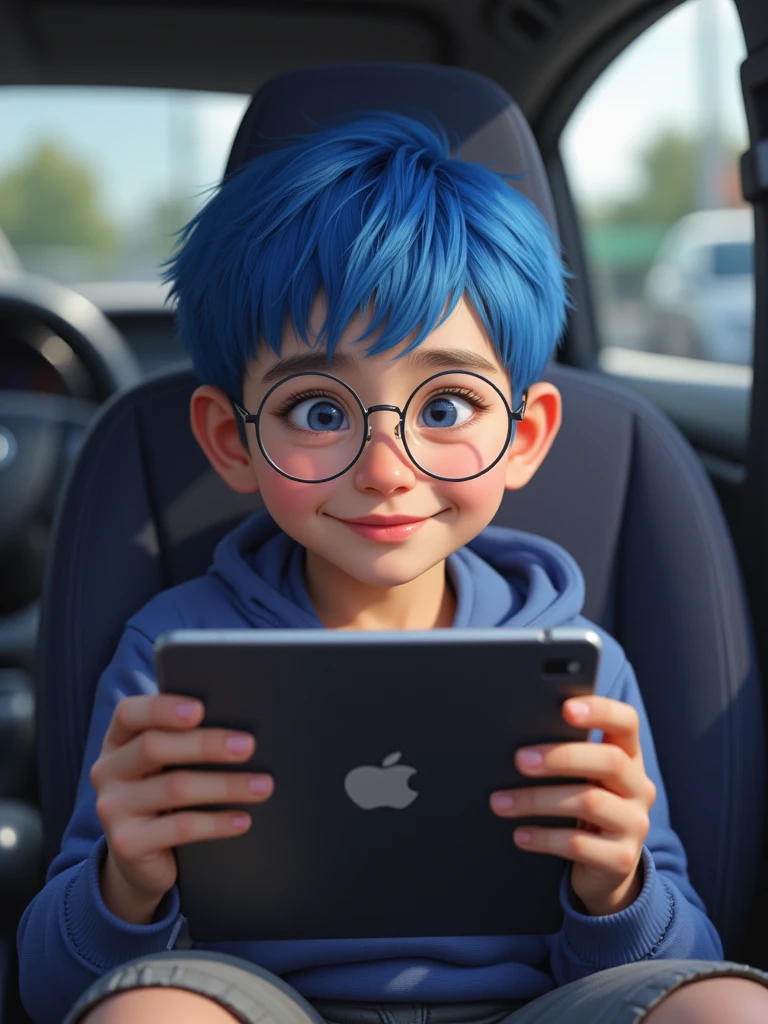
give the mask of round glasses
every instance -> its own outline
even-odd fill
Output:
[[[402,410],[395,405],[376,405],[367,409],[353,389],[330,373],[303,372],[290,375],[271,387],[253,415],[234,402],[234,407],[245,423],[254,423],[260,451],[273,468],[292,481],[321,484],[344,474],[356,463],[373,434],[369,419],[373,412],[393,412],[399,417],[393,431],[417,469],[435,479],[459,482],[474,479],[494,467],[509,448],[514,421],[523,420],[528,392],[523,394],[520,407],[513,411],[499,388],[478,373],[446,370],[429,377],[414,390]]]

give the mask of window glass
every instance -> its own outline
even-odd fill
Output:
[[[12,259],[8,247],[25,269],[68,283],[157,279],[161,262],[171,253],[174,233],[191,217],[220,178],[248,97],[183,91],[76,87],[5,87],[0,89],[0,247],[6,265]]]
[[[743,36],[733,0],[689,0],[646,31],[602,75],[577,108],[562,137],[562,153],[582,227],[599,329],[599,344],[737,364],[752,363],[753,288],[753,215],[742,199],[737,159],[748,143],[738,69],[745,56]]]
[[[714,245],[712,250],[713,256],[713,274],[717,277],[737,277],[743,275],[751,275],[753,271],[753,243],[723,243]]]

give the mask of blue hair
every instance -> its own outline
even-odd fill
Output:
[[[200,379],[239,398],[244,370],[262,342],[279,355],[287,321],[306,345],[325,345],[329,358],[354,314],[370,312],[371,320],[360,341],[381,330],[381,334],[365,350],[368,356],[390,350],[415,331],[409,352],[451,313],[464,294],[477,310],[518,395],[540,376],[560,337],[568,305],[566,279],[557,241],[536,208],[501,176],[485,167],[451,158],[448,137],[441,126],[394,113],[373,112],[297,138],[286,147],[258,157],[223,183],[182,233],[164,274],[178,300],[177,327]],[[320,290],[327,296],[327,316],[317,337],[307,334],[311,307]]]

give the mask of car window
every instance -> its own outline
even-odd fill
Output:
[[[717,277],[736,277],[753,274],[754,255],[752,243],[722,243],[713,246],[712,254],[713,274]]]
[[[193,215],[222,174],[235,132],[249,98],[245,96],[169,90],[87,87],[0,87],[0,233],[24,268],[69,284],[124,280],[141,281],[158,279],[159,266],[172,250],[174,233]]]
[[[751,364],[753,317],[753,224],[751,210],[742,200],[737,158],[749,145],[739,82],[739,66],[745,56],[743,36],[733,0],[689,0],[654,24],[612,63],[585,96],[568,123],[561,142],[561,150],[582,229],[601,346],[605,349],[634,349],[725,363]]]

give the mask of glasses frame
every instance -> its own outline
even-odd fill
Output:
[[[351,386],[333,374],[319,371],[302,371],[291,374],[278,381],[266,392],[255,414],[250,413],[236,402],[231,403],[244,424],[255,424],[257,442],[262,455],[272,468],[286,478],[296,482],[318,484],[329,482],[345,474],[356,464],[372,437],[372,429],[369,419],[371,413],[381,411],[395,412],[400,417],[393,434],[401,442],[408,457],[418,471],[433,479],[454,483],[466,482],[480,477],[497,465],[508,449],[511,439],[513,422],[520,421],[524,418],[528,396],[527,390],[523,392],[520,406],[514,411],[501,390],[483,375],[473,371],[458,369],[441,371],[428,377],[414,389],[402,410],[397,405],[379,404],[366,408],[360,398]],[[354,398],[363,416],[363,432],[361,444],[354,458],[342,471],[318,480],[310,480],[293,476],[282,469],[273,461],[262,443],[260,421],[266,403],[272,393],[287,382],[302,377],[323,377],[342,385]],[[500,398],[508,416],[507,434],[499,455],[485,468],[479,472],[463,478],[447,477],[432,473],[423,468],[414,457],[408,445],[405,424],[408,411],[412,402],[420,390],[436,379],[458,373],[481,380],[492,388]]]

